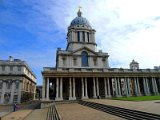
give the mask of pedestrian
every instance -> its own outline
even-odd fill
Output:
[[[17,111],[16,110],[16,104],[14,104],[13,107],[13,112]]]

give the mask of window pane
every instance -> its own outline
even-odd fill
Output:
[[[87,32],[87,37],[89,43],[89,32]]]
[[[87,52],[83,51],[82,54],[81,58],[82,56],[82,66],[88,66],[88,56]]]
[[[85,32],[83,30],[83,42],[85,42]]]
[[[80,32],[78,30],[77,35],[77,39],[79,43],[80,40]]]

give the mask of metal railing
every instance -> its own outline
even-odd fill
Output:
[[[52,105],[48,108],[47,119],[45,120],[62,120],[60,115],[59,114],[55,105],[54,103],[53,105]]]

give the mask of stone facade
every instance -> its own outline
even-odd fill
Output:
[[[156,94],[160,94],[160,70],[154,69],[139,69],[139,64],[133,60],[130,64],[130,69],[116,68],[109,68],[108,57],[109,57],[108,53],[105,53],[100,50],[98,53],[96,50],[97,45],[95,41],[95,30],[91,26],[86,18],[82,17],[80,9],[77,14],[79,15],[73,20],[68,28],[67,39],[67,45],[66,50],[57,49],[56,62],[56,67],[44,67],[44,70],[42,72],[43,77],[42,100],[74,100],[78,99],[101,98],[119,97],[126,96],[135,96]]]
[[[0,104],[6,104],[19,103],[32,99],[34,99],[35,95],[36,83],[36,78],[35,76],[25,61],[21,61],[20,59],[13,59],[10,55],[9,60],[0,60]]]

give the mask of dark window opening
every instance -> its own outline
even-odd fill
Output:
[[[88,56],[87,52],[83,51],[81,55],[82,65],[83,66],[88,66]]]
[[[78,43],[80,40],[80,32],[78,30],[77,35]]]
[[[89,32],[87,32],[87,37],[89,43]]]
[[[85,32],[83,30],[83,42],[85,42]]]

